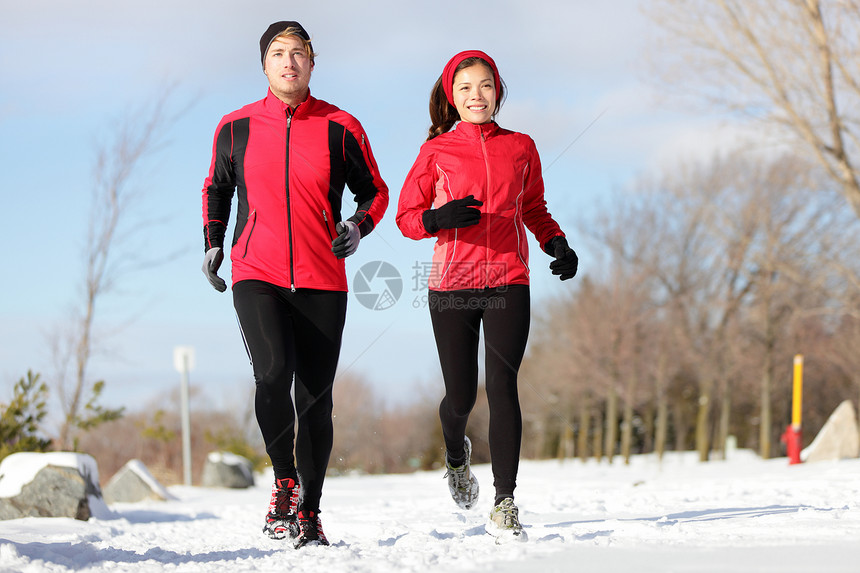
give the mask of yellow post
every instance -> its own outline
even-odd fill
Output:
[[[802,388],[803,382],[802,378],[803,364],[803,356],[799,354],[794,357],[793,399],[792,420],[792,426],[795,431],[801,429],[802,411]]]

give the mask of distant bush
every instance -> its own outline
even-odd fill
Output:
[[[226,428],[216,431],[206,430],[205,435],[205,440],[219,450],[232,453],[246,458],[250,461],[255,471],[262,472],[269,462],[269,457],[257,447],[251,444],[249,440],[236,428]]]
[[[0,460],[13,453],[20,452],[45,452],[51,448],[51,440],[40,437],[40,426],[47,413],[46,406],[47,386],[40,381],[40,375],[28,370],[26,378],[21,378],[14,388],[12,401],[7,404],[0,404],[2,411],[0,415]]]

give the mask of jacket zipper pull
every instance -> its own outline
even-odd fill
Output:
[[[328,225],[329,221],[328,220],[327,214],[325,209],[322,210],[322,215],[326,229],[329,235],[331,240],[334,241],[334,237],[332,235],[330,227]]]

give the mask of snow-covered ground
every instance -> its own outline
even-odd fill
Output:
[[[699,464],[691,454],[670,454],[660,464],[654,456],[637,456],[630,465],[548,461],[521,463],[517,500],[530,541],[497,546],[482,528],[491,503],[492,479],[488,465],[473,468],[485,492],[475,511],[459,511],[449,498],[442,471],[405,475],[332,477],[326,481],[321,518],[332,547],[307,547],[299,550],[262,536],[261,526],[271,487],[267,478],[250,490],[221,490],[179,486],[168,488],[177,500],[113,505],[109,514],[83,522],[67,519],[29,518],[0,522],[0,571],[174,571],[409,572],[441,571],[712,572],[860,572],[860,459],[789,466],[785,458],[763,461],[750,452],[738,451],[730,460]]]

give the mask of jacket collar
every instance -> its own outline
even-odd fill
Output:
[[[479,138],[483,135],[485,139],[494,136],[500,127],[494,122],[490,122],[483,124],[474,124],[464,121],[459,121],[455,129],[457,133],[463,136],[471,138]]]
[[[274,95],[270,88],[268,89],[264,104],[267,110],[268,110],[281,116],[290,106]],[[293,114],[302,113],[307,113],[307,110],[311,108],[316,100],[311,94],[309,89],[307,98],[293,110]]]

